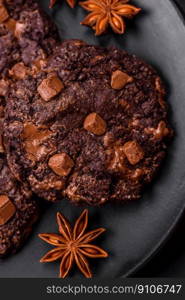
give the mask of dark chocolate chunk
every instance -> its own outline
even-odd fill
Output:
[[[0,226],[6,224],[9,220],[10,219],[13,217],[16,211],[16,209],[14,205],[11,201],[8,196],[4,195],[0,195]]]

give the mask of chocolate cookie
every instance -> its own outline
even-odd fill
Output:
[[[31,232],[33,224],[35,223],[38,217],[38,208],[36,203],[31,197],[31,193],[26,185],[21,184],[13,178],[7,165],[5,156],[0,155],[0,257],[4,256],[10,253],[15,253],[20,247],[25,240]]]
[[[20,180],[29,182],[32,190],[40,196],[51,201],[55,201],[65,195],[74,203],[87,203],[91,205],[99,205],[109,201],[119,201],[123,202],[140,198],[144,186],[151,181],[159,168],[166,152],[168,142],[173,135],[167,120],[167,106],[165,100],[165,89],[159,76],[153,68],[135,56],[114,48],[108,49],[88,45],[80,41],[65,41],[48,61],[45,71],[26,77],[12,85],[7,104],[5,128],[6,146],[8,154],[8,161],[16,176]]]

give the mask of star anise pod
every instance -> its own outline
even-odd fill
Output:
[[[81,24],[92,27],[95,31],[96,35],[100,35],[104,33],[107,29],[109,24],[110,25],[115,33],[122,34],[125,32],[126,25],[123,17],[130,18],[131,18],[137,14],[142,10],[132,5],[126,4],[131,0],[87,0],[83,2],[80,2],[80,5],[86,10],[91,12],[81,23]]]
[[[75,4],[75,0],[66,0],[70,7],[73,8],[74,8]],[[49,7],[52,8],[55,4],[57,1],[58,0],[50,0],[50,2]]]
[[[86,257],[93,258],[104,258],[108,256],[107,252],[100,248],[89,243],[94,240],[101,234],[106,230],[103,228],[99,228],[89,232],[85,233],[88,223],[88,210],[84,210],[80,216],[75,223],[73,230],[69,222],[61,213],[57,213],[57,221],[60,235],[52,233],[39,234],[39,237],[46,242],[57,247],[47,253],[47,254],[39,261],[43,263],[48,262],[52,262],[61,259],[60,268],[60,273],[59,277],[64,278],[67,276],[72,267],[74,263],[76,263],[81,272],[88,278],[92,278],[92,274]]]

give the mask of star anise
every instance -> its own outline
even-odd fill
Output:
[[[104,258],[108,256],[107,252],[100,248],[89,243],[94,240],[101,234],[106,230],[103,228],[99,228],[89,232],[85,233],[88,223],[88,210],[84,210],[80,216],[76,221],[73,230],[69,222],[61,213],[57,213],[57,221],[60,235],[52,233],[39,234],[39,237],[46,242],[57,247],[47,253],[40,261],[44,263],[47,262],[52,262],[61,259],[60,268],[60,273],[59,277],[64,278],[67,276],[72,267],[75,262],[78,267],[85,277],[89,278],[93,277],[86,257],[93,258]]]
[[[80,5],[86,10],[91,12],[81,23],[81,24],[92,27],[95,31],[96,35],[100,35],[106,31],[108,27],[108,25],[110,25],[115,33],[122,34],[125,32],[126,25],[123,17],[130,18],[131,18],[137,14],[142,10],[132,5],[126,4],[131,0],[87,0],[83,2],[80,2]]]
[[[75,0],[66,0],[70,7],[73,8],[74,8],[75,4]],[[57,1],[58,0],[50,0],[50,2],[49,7],[52,8],[55,4]]]

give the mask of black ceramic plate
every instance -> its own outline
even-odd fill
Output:
[[[86,13],[79,7],[72,11],[64,1],[57,1],[62,3],[49,12],[55,20],[60,30],[62,38],[79,38],[91,43],[106,46],[114,45],[138,55],[156,67],[166,82],[168,90],[168,100],[171,106],[170,117],[176,132],[176,136],[172,144],[167,158],[163,165],[158,177],[153,184],[149,186],[141,200],[121,206],[115,206],[109,205],[102,208],[90,208],[90,229],[102,226],[106,227],[107,231],[98,243],[110,252],[110,258],[91,261],[93,271],[96,277],[116,277],[130,275],[147,261],[165,241],[181,216],[185,206],[185,87],[185,27],[180,13],[170,0],[135,0],[136,4],[143,8],[143,13],[132,22],[129,22],[126,35],[118,36],[112,33],[102,37],[97,38],[90,29],[80,26],[79,23]],[[39,263],[40,257],[51,248],[36,237],[39,232],[56,232],[57,228],[54,219],[57,211],[61,211],[73,221],[81,212],[83,208],[77,208],[69,204],[66,199],[59,204],[47,207],[44,212],[42,218],[28,242],[19,253],[0,262],[0,277],[56,277],[59,269],[59,263],[43,265]],[[80,274],[76,271],[71,275],[76,279]],[[47,9],[48,1],[42,0],[45,9]]]

